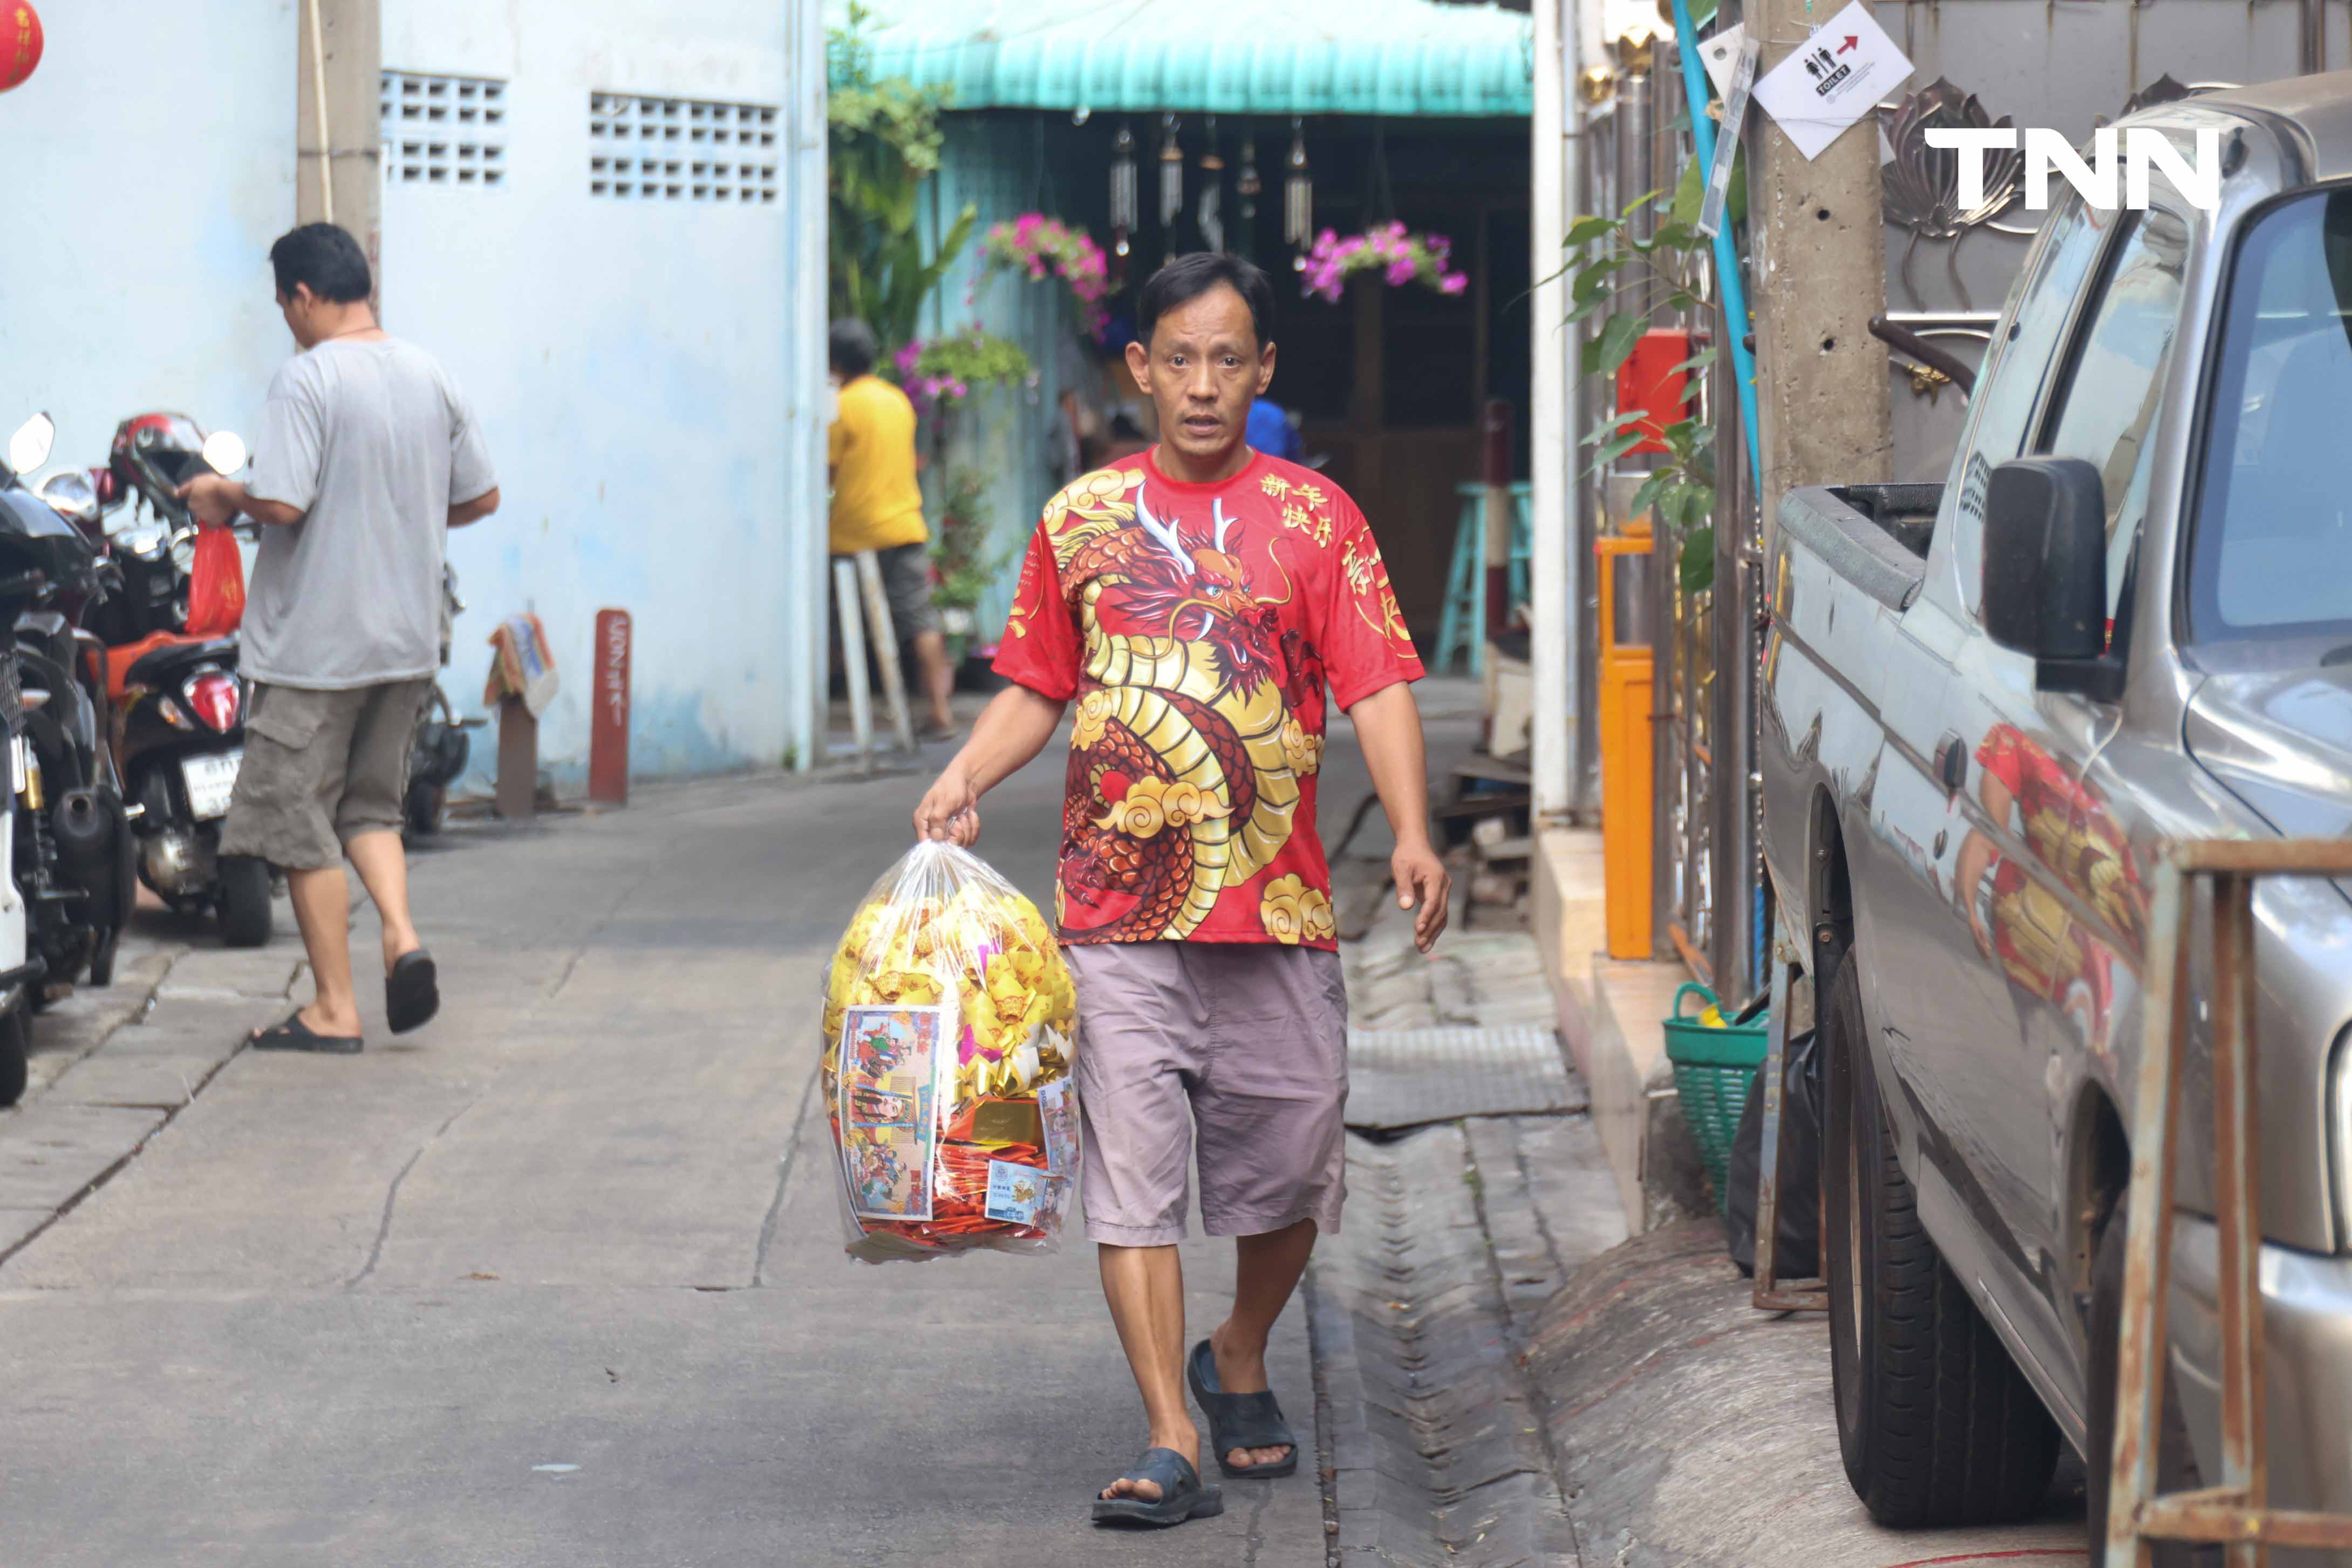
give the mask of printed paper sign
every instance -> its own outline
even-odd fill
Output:
[[[993,1160],[989,1163],[989,1182],[983,1212],[988,1219],[1024,1226],[1042,1226],[1047,1218],[1059,1213],[1065,1180],[1031,1166],[1009,1161]]]
[[[854,1212],[864,1218],[931,1219],[936,1132],[934,1113],[943,1041],[950,1039],[953,1008],[861,1005],[845,1009],[841,1036],[838,1114]]]
[[[1744,24],[1735,23],[1716,32],[1701,43],[1700,47],[1703,67],[1718,98],[1728,99],[1732,79],[1746,37]]]
[[[1914,68],[1859,0],[1853,0],[1755,85],[1754,98],[1808,161],[1815,158],[1852,125],[1872,115],[1875,106],[1910,76]]]
[[[1058,1176],[1075,1174],[1079,1147],[1078,1111],[1073,1081],[1065,1078],[1041,1085],[1036,1095],[1044,1123],[1045,1145],[1049,1169]]]

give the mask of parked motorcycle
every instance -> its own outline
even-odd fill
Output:
[[[70,984],[86,972],[94,985],[110,984],[117,947],[135,894],[127,813],[108,739],[110,718],[104,687],[95,676],[105,650],[77,621],[77,614],[103,595],[100,552],[81,529],[23,486],[20,476],[43,459],[55,430],[43,416],[17,434],[0,490],[0,613],[13,625],[13,647],[0,701],[9,714],[12,800],[7,843],[13,889],[24,901],[25,943],[20,965],[7,967],[5,936],[0,934],[0,990],[9,991],[8,1010],[45,1005],[52,987]]]
[[[444,826],[448,786],[463,773],[471,754],[468,731],[488,722],[481,718],[459,719],[445,692],[437,683],[418,718],[404,805],[408,828],[415,836],[430,837]],[[439,665],[446,669],[450,663],[455,617],[465,610],[454,570],[444,563]]]
[[[102,519],[110,479],[119,502],[132,503],[132,520],[103,530],[118,580],[89,617],[106,646],[109,692],[118,709],[112,742],[128,798],[135,805],[136,876],[179,914],[216,911],[224,941],[232,947],[261,946],[273,930],[272,878],[266,861],[218,854],[219,835],[241,763],[248,689],[238,672],[238,638],[204,610],[213,595],[197,557],[198,524],[174,492],[186,479],[206,469],[232,473],[246,463],[244,443],[230,432],[205,434],[184,416],[157,412],[125,420],[117,430],[108,468],[90,483]]]

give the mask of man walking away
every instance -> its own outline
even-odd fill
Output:
[[[1337,1231],[1344,1195],[1347,1003],[1316,809],[1328,700],[1348,713],[1396,840],[1391,872],[1425,953],[1445,925],[1450,879],[1429,838],[1423,738],[1410,683],[1422,674],[1369,523],[1349,498],[1314,472],[1250,447],[1246,418],[1275,374],[1274,289],[1265,272],[1232,255],[1197,252],[1169,262],[1142,289],[1128,368],[1158,413],[1159,444],[1076,481],[1048,503],[1031,543],[996,668],[1010,679],[915,813],[919,837],[973,842],[981,795],[1040,753],[1075,698],[1056,901],[1058,933],[1078,992],[1082,1038],[1075,1062],[1084,1136],[1082,1201],[1108,1306],[1144,1405],[1146,1451],[1089,1503],[1097,1523],[1166,1527],[1222,1510],[1222,1489],[1201,1484],[1204,1450],[1227,1478],[1286,1478],[1297,1470],[1299,1442],[1266,1378],[1267,1341],[1319,1235]],[[1181,1261],[1194,1163],[1204,1229],[1235,1238],[1236,1286],[1229,1312],[1187,1352]],[[1188,1384],[1209,1425],[1206,1445],[1184,1402]]]
[[[261,858],[286,869],[316,989],[311,1004],[250,1038],[256,1048],[357,1053],[364,1045],[349,952],[348,856],[381,914],[387,1024],[395,1034],[419,1027],[438,1011],[437,974],[411,922],[400,824],[415,728],[437,669],[446,531],[491,514],[500,500],[483,437],[463,396],[432,355],[382,331],[373,311],[368,261],[346,231],[322,222],[294,228],[270,248],[278,305],[300,351],[273,377],[249,479],[200,476],[180,490],[201,520],[226,523],[242,512],[264,525],[243,624],[241,663],[255,685],[244,759],[223,833],[221,853]]]
[[[829,332],[830,366],[840,383],[837,416],[829,432],[829,468],[833,489],[828,547],[835,557],[875,550],[897,637],[913,645],[929,710],[920,739],[939,741],[955,733],[950,701],[953,675],[930,600],[927,528],[917,475],[914,406],[901,390],[872,374],[877,353],[874,333],[863,321],[846,318],[833,323]]]

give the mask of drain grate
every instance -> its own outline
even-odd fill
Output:
[[[1574,1111],[1587,1108],[1587,1095],[1570,1075],[1555,1032],[1548,1027],[1524,1026],[1507,1027],[1439,1027],[1400,1030],[1351,1029],[1349,1035],[1349,1091],[1344,1118],[1349,1127],[1391,1131],[1466,1117]]]

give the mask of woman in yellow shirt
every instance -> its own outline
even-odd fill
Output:
[[[837,416],[829,431],[829,473],[833,487],[828,547],[835,556],[875,550],[895,630],[901,642],[912,641],[929,710],[920,739],[944,739],[956,732],[949,701],[953,678],[930,599],[928,533],[917,476],[915,409],[901,390],[872,374],[877,350],[873,331],[863,321],[844,318],[829,330],[829,363],[839,383]]]

